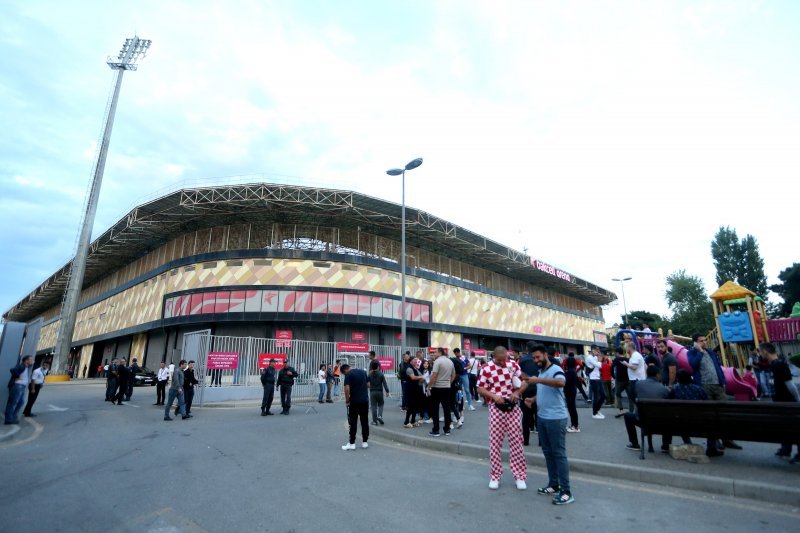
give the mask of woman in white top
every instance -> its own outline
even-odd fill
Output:
[[[318,403],[324,403],[324,398],[326,387],[326,366],[323,362],[320,366],[318,373],[318,380],[319,390]]]

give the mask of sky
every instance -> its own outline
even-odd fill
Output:
[[[384,172],[421,156],[425,164],[406,174],[406,202],[622,295],[614,277],[632,277],[625,285],[626,308],[666,314],[665,278],[680,268],[703,279],[710,293],[716,288],[709,244],[720,225],[757,238],[770,284],[798,258],[797,212],[800,132],[800,75],[795,54],[800,47],[800,3],[789,1],[469,1],[208,1],[68,2],[6,0],[0,4],[0,190],[1,310],[6,311],[73,256],[80,221],[114,73],[105,64],[134,33],[153,42],[138,71],[125,73],[94,228],[96,237],[136,205],[185,186],[254,182],[288,183],[353,190],[400,203],[400,181]],[[621,320],[622,299],[603,310],[608,324]]]

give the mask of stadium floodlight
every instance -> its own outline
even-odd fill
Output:
[[[151,44],[151,40],[145,40],[135,36],[126,40],[116,58],[108,58],[107,63],[112,70],[116,70],[116,78],[110,104],[106,110],[102,140],[95,165],[89,194],[87,198],[75,255],[72,262],[68,283],[63,299],[59,326],[51,368],[53,374],[62,374],[66,373],[84,276],[86,267],[86,263],[108,151],[123,75],[126,70],[136,71],[139,66],[135,63],[143,58]]]
[[[405,165],[404,169],[395,168],[387,170],[386,173],[391,176],[402,175],[401,228],[401,358],[407,345],[406,332],[407,328],[406,319],[406,239],[405,192],[405,172],[419,167],[423,162],[423,158],[416,158]]]

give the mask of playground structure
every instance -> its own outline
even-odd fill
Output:
[[[709,344],[719,346],[720,354],[724,366],[735,366],[741,370],[748,364],[748,348],[751,343],[758,349],[761,343],[770,340],[763,300],[751,291],[731,281],[727,281],[716,291],[710,295],[717,329],[708,334]]]
[[[636,349],[641,352],[643,346],[650,346],[655,348],[655,343],[659,340],[664,340],[666,344],[678,361],[678,368],[693,373],[688,357],[688,349],[683,345],[676,342],[676,338],[687,340],[691,339],[671,335],[664,338],[660,329],[658,333],[624,329],[617,332],[615,340],[615,347],[619,347],[621,339],[629,339],[634,342]],[[757,397],[757,383],[754,377],[747,374],[743,376],[738,368],[723,365],[722,369],[726,380],[726,393],[741,401],[748,401]]]

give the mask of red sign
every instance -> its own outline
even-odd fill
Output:
[[[355,331],[351,333],[351,341],[365,341],[366,339],[366,333],[361,331]]]
[[[268,367],[270,359],[276,359],[275,368],[279,369],[283,368],[286,358],[286,354],[280,354],[260,353],[258,363],[258,368],[260,369]]]
[[[337,345],[337,352],[369,352],[369,343],[356,343],[339,342]]]
[[[471,339],[467,338],[464,338],[463,341],[463,349],[466,353],[467,352],[471,351]]]
[[[485,356],[486,354],[486,350],[484,349],[474,349],[473,352],[475,356]]]
[[[558,269],[548,264],[538,260],[532,258],[530,261],[531,265],[541,271],[568,282],[572,282],[572,276],[568,273]]]
[[[402,340],[402,334],[403,333],[399,332],[395,334],[395,338],[398,340]]]
[[[533,332],[539,334],[541,334],[543,331],[543,327],[538,325],[533,327]]]
[[[433,354],[437,353],[438,348],[436,347],[430,347],[429,346],[428,351],[429,354]],[[445,355],[448,354],[449,348],[445,347],[446,348],[443,348]]]
[[[275,334],[275,338],[279,340],[292,340],[293,338],[293,334],[292,330],[276,330]]]
[[[221,370],[234,369],[238,368],[239,362],[239,356],[238,352],[211,352],[208,354],[207,367],[210,370]]]
[[[394,368],[394,359],[390,357],[377,357],[376,360],[380,363],[380,367],[382,371],[391,370]]]

